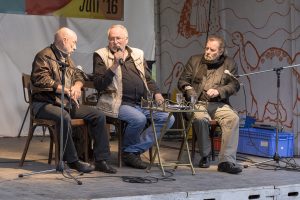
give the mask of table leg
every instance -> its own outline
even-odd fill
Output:
[[[183,139],[183,145],[181,146],[177,160],[178,160],[179,163],[182,157],[184,145],[186,146],[187,153],[188,155],[189,165],[191,169],[193,175],[195,175],[195,173],[191,158],[190,153],[188,142],[188,133],[191,127],[192,122],[194,114],[193,112],[192,115],[189,120],[186,127],[185,126],[185,121],[182,113],[179,113],[179,115],[182,125],[182,133],[184,138]],[[177,168],[177,167],[178,166],[174,167]]]
[[[157,134],[153,117],[153,112],[154,111],[150,110],[151,122],[154,134],[155,141],[155,145],[156,147],[154,152],[153,155],[151,155],[150,163],[147,168],[147,172],[150,172],[152,166],[155,160],[156,156],[158,157],[158,162],[159,166],[161,169],[163,176],[165,176],[165,172],[164,170],[163,163],[161,161],[160,150],[159,146],[161,141],[163,137],[166,132],[167,128],[170,118],[172,115],[172,113],[169,113],[168,117],[166,121],[166,122],[161,130],[160,138],[158,140],[157,135]]]

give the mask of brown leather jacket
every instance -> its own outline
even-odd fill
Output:
[[[50,91],[46,91],[35,93],[33,96],[33,101],[40,102],[45,102],[59,105],[59,102],[61,95],[55,92],[58,85],[62,84],[61,75],[62,74],[61,67],[55,60],[62,61],[62,56],[58,49],[52,43],[50,46],[45,48],[39,52],[37,54],[34,59],[32,66],[31,79],[32,83],[35,87],[42,88],[50,89]],[[68,65],[65,69],[65,88],[70,88],[76,81],[80,81],[84,84],[84,79],[81,74],[75,67],[74,63],[68,55],[65,61]]]
[[[195,55],[190,58],[187,63],[179,79],[178,84],[178,89],[184,93],[186,93],[185,88],[186,86],[190,86],[194,88],[195,92],[200,96],[203,91],[204,84],[206,80],[207,76],[207,72],[208,66],[202,62],[203,54],[201,55]],[[238,70],[236,64],[233,59],[223,55],[222,62],[216,67],[217,71],[217,74],[215,78],[218,81],[216,90],[217,89],[220,95],[216,98],[210,100],[212,101],[223,102],[229,104],[229,97],[234,94],[240,89],[240,85],[238,80],[223,72],[227,69],[231,74],[236,75]]]

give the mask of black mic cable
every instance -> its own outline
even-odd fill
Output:
[[[57,60],[47,55],[45,55],[46,58],[50,60],[55,61],[55,62],[63,67],[69,67],[69,64],[61,61],[59,60]]]

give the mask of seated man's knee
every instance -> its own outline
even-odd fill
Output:
[[[95,118],[97,118],[99,122],[106,122],[106,116],[103,112],[99,111],[97,111],[97,117]]]
[[[130,123],[139,125],[140,126],[145,126],[147,122],[147,120],[146,116],[142,115],[140,115],[132,119]]]
[[[71,124],[72,117],[71,119],[71,117],[68,113],[63,116],[63,120],[64,124]]]
[[[193,121],[193,125],[208,125],[209,124],[209,120],[205,118],[200,118],[202,119],[198,118],[195,118]]]
[[[169,123],[170,128],[174,123],[175,121],[175,117],[172,115],[170,118]]]
[[[230,124],[231,125],[235,125],[239,124],[239,116],[234,112],[229,116],[228,115],[227,119],[225,119],[226,123],[229,125]]]

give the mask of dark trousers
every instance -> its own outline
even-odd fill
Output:
[[[63,160],[69,163],[73,162],[78,160],[77,152],[72,138],[72,134],[71,119],[76,118],[84,119],[89,125],[89,133],[94,142],[94,155],[95,161],[102,160],[108,160],[110,155],[109,140],[108,135],[106,129],[106,117],[102,112],[95,108],[84,105],[80,105],[80,108],[73,108],[70,113],[63,109],[63,153]],[[61,113],[61,108],[57,106],[50,104],[45,104],[39,111],[36,117],[43,119],[48,119],[57,121],[58,127],[60,131]],[[57,137],[60,138],[60,136]]]

